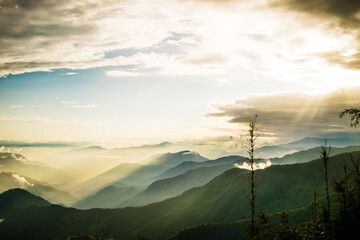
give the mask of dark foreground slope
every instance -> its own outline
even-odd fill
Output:
[[[119,209],[92,209],[83,211],[54,205],[47,207],[29,207],[6,219],[0,225],[0,236],[8,236],[8,239],[55,239],[62,236],[73,235],[80,235],[88,232],[95,233],[99,222],[102,232],[110,225],[109,235],[117,239],[136,239],[141,236],[146,236],[153,240],[166,237],[176,233],[179,229],[204,223],[227,222],[247,218],[249,210],[248,202],[244,193],[248,192],[248,184],[246,180],[248,172],[240,169],[230,169],[214,179],[204,186],[191,189],[177,197],[142,207],[138,207]],[[284,210],[298,209],[308,204],[311,200],[314,188],[319,189],[319,198],[323,198],[323,181],[321,173],[321,163],[318,159],[307,163],[290,165],[279,165],[270,167],[264,170],[257,171],[260,187],[257,198],[257,210],[265,210],[269,213]],[[348,154],[341,154],[331,158],[329,164],[329,173],[331,177],[337,177],[342,175],[342,162],[348,158]],[[360,152],[355,152],[358,157]]]
[[[10,216],[16,214],[19,210],[32,206],[41,206],[43,207],[50,206],[50,203],[42,198],[39,197],[32,194],[25,190],[17,188],[13,189],[12,189],[5,192],[0,195],[0,217],[1,219],[5,219]]]

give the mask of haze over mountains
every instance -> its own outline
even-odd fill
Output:
[[[76,159],[82,159],[77,163],[81,168],[72,167],[59,169],[47,165],[33,160],[29,160],[19,153],[15,154],[7,152],[1,152],[0,165],[1,172],[13,173],[47,183],[53,186],[69,191],[78,196],[91,195],[110,184],[120,187],[134,187],[144,190],[154,181],[173,177],[184,174],[188,171],[197,168],[229,164],[233,164],[237,156],[231,156],[228,152],[223,152],[224,158],[213,158],[214,161],[202,156],[198,153],[186,150],[170,153],[167,151],[169,147],[174,147],[176,144],[168,142],[164,142],[159,144],[117,149],[106,149],[99,146],[93,146],[81,148],[76,147],[71,150],[60,152],[57,158],[61,158],[65,162],[70,160],[76,162]],[[302,162],[305,159],[315,159],[318,155],[318,148],[311,151],[301,151],[303,150],[322,145],[325,139],[315,138],[305,138],[298,141],[272,146],[266,146],[259,149],[256,154],[265,159],[270,159],[265,156],[275,155],[278,157],[270,158],[272,162],[278,164]],[[353,139],[328,139],[328,144],[334,147],[342,147],[345,145],[356,145],[357,141]],[[127,153],[127,157],[131,155],[137,158],[136,162],[128,161],[124,158],[118,158],[113,152],[122,153]],[[88,174],[84,173],[93,160],[95,164],[90,169],[97,167],[98,174],[94,173]],[[346,149],[334,148],[335,153],[340,153],[346,151],[354,151],[358,149],[354,147]],[[23,143],[11,143],[13,148],[21,147],[26,148],[27,145]],[[280,148],[290,153],[299,152],[296,154],[289,154],[284,157],[284,151],[278,153]],[[49,158],[49,163],[53,162],[53,158]],[[156,155],[148,155],[154,152],[155,148]],[[232,145],[232,153],[236,150]],[[245,152],[237,152],[242,154],[246,156]],[[59,146],[55,144],[55,149]],[[134,158],[129,157],[131,161]],[[3,151],[7,149],[3,147]],[[38,151],[42,151],[41,147]]]
[[[246,182],[246,170],[236,168],[232,168],[219,175],[203,186],[193,188],[174,198],[142,207],[107,210],[97,209],[82,211],[53,205],[48,207],[44,206],[37,206],[29,207],[30,203],[24,207],[20,206],[21,210],[10,216],[0,211],[0,217],[5,219],[0,225],[0,233],[10,237],[10,239],[35,239],[57,238],[64,236],[96,231],[96,223],[100,220],[103,227],[112,226],[111,236],[124,239],[135,239],[141,236],[145,236],[156,239],[166,237],[176,233],[178,229],[203,223],[213,223],[233,221],[246,218],[248,214],[248,203],[244,194],[248,186]],[[305,204],[311,200],[314,187],[321,189],[324,185],[320,171],[321,165],[321,160],[309,161],[305,163],[288,165],[274,165],[258,172],[258,177],[263,182],[259,197],[258,207],[269,212],[274,212],[282,210],[288,210],[305,209],[294,213],[292,218],[299,220],[301,216],[306,215]],[[341,164],[347,161],[348,152],[331,157],[329,165],[329,173],[331,177],[337,177],[343,175]],[[22,232],[12,231],[19,223],[22,227]],[[48,221],[49,217],[57,228],[51,228]],[[319,192],[319,199],[324,198],[324,192]],[[360,152],[352,152],[355,157],[360,156]],[[0,194],[0,200],[8,195]]]
[[[44,232],[40,226],[49,218],[63,230],[46,231],[45,235],[54,238],[93,231],[96,221],[100,220],[104,226],[115,223],[117,230],[112,232],[112,236],[133,239],[142,236],[157,238],[169,237],[179,229],[204,223],[218,223],[246,219],[248,211],[246,197],[243,193],[246,192],[246,169],[236,168],[234,164],[241,166],[248,161],[246,157],[224,153],[224,157],[209,159],[193,151],[185,150],[177,152],[165,152],[150,156],[144,155],[141,162],[122,162],[92,177],[76,177],[77,170],[71,173],[71,169],[57,169],[35,161],[26,159],[23,155],[7,152],[0,152],[0,194],[0,200],[9,204],[8,210],[0,209],[0,234],[9,234],[16,240],[25,236],[43,239],[29,232],[33,228],[40,232]],[[321,188],[322,184],[321,177],[318,173],[320,145],[325,141],[322,139],[306,138],[299,141],[274,146],[262,147],[256,154],[278,155],[278,157],[256,159],[257,163],[270,160],[273,166],[258,171],[263,191],[259,194],[259,207],[269,212],[284,210],[295,211],[292,219],[298,219],[305,214],[304,210],[299,211],[311,200],[311,192],[314,186]],[[157,145],[148,145],[121,150],[115,149],[107,149],[97,146],[93,146],[68,150],[62,156],[81,155],[81,159],[96,159],[99,153],[108,156],[116,151],[139,151],[143,153],[155,148],[158,152],[174,145],[168,142]],[[331,176],[335,177],[340,175],[341,171],[339,164],[348,158],[348,153],[359,155],[360,146],[343,146],[357,142],[341,139],[329,139],[328,144],[332,143]],[[16,222],[25,226],[23,233],[10,233]],[[292,186],[283,192],[284,182],[291,182]],[[30,215],[36,218],[35,222],[26,220]],[[72,225],[65,219],[72,219],[76,224]],[[87,210],[82,212],[65,206]],[[225,228],[236,224],[218,225]],[[111,159],[115,164],[119,159]],[[46,199],[40,201],[36,196]],[[50,205],[47,201],[60,206]],[[284,152],[293,152],[283,156]],[[27,191],[14,190],[10,189],[22,189]],[[105,160],[99,159],[98,164]],[[304,194],[298,195],[299,190]],[[66,183],[73,180],[73,184]],[[324,197],[322,192],[319,197]]]
[[[109,186],[78,202],[75,206],[80,208],[103,207],[112,208],[119,207],[143,205],[175,196],[193,187],[200,186],[206,183],[216,176],[228,169],[234,168],[234,163],[242,164],[247,159],[240,156],[230,156],[208,161],[200,162],[186,161],[170,169],[162,168],[163,173],[158,176],[150,178],[144,178],[145,182],[141,185],[138,179],[128,179],[127,185],[125,180],[114,182],[108,182]],[[290,164],[306,162],[310,159],[315,159],[319,157],[320,147],[316,147],[306,150],[304,150],[287,155],[281,158],[274,158],[269,160],[274,164]],[[360,151],[360,146],[352,146],[354,147],[333,148],[333,154],[337,154],[356,151]],[[130,191],[131,189],[130,199],[124,199],[123,190]],[[140,171],[146,176],[147,166]],[[115,202],[109,199],[118,199]],[[111,187],[113,194],[108,188]],[[154,183],[149,185],[149,181]]]

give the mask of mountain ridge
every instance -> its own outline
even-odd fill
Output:
[[[104,226],[112,225],[115,230],[111,235],[125,239],[135,239],[142,236],[158,239],[173,235],[179,229],[204,223],[213,223],[243,219],[248,217],[249,204],[244,195],[248,188],[246,178],[248,171],[241,169],[233,168],[218,176],[204,186],[193,188],[176,197],[141,207],[128,207],[120,209],[102,209],[78,210],[60,207],[34,208],[28,208],[0,224],[0,234],[9,233],[6,229],[11,229],[14,224],[22,224],[32,231],[39,231],[44,233],[43,224],[44,218],[40,216],[34,221],[29,222],[25,216],[37,216],[39,211],[52,218],[54,224],[63,230],[59,234],[57,230],[50,229],[45,236],[58,237],[82,233],[86,231],[95,231],[99,219]],[[321,200],[325,193],[321,190],[324,186],[321,170],[322,165],[320,160],[314,160],[309,162],[289,165],[275,165],[262,170],[256,171],[262,185],[258,193],[258,210],[264,210],[268,212],[274,212],[301,208],[311,201],[314,188],[319,189],[318,196]],[[342,176],[343,172],[341,164],[349,161],[347,152],[330,158],[329,165],[329,171],[330,177]],[[360,156],[360,152],[353,152],[355,157]],[[28,233],[27,237],[31,237],[31,232]],[[72,219],[71,223],[67,219]]]

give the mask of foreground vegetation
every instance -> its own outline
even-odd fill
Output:
[[[296,224],[289,224],[289,214],[285,211],[269,215],[264,211],[258,212],[256,226],[254,220],[254,202],[250,200],[251,209],[250,220],[219,224],[207,224],[181,230],[175,235],[168,240],[183,239],[205,239],[209,240],[221,239],[225,240],[246,238],[262,240],[279,240],[284,239],[305,240],[312,239],[316,240],[349,239],[358,239],[360,228],[360,155],[347,154],[342,162],[343,175],[338,177],[330,177],[329,172],[330,155],[332,154],[332,149],[326,147],[326,141],[324,146],[321,147],[320,158],[323,168],[321,172],[324,182],[323,195],[320,202],[316,186],[314,186],[313,199],[309,204],[308,209],[310,213],[308,217],[303,219]],[[351,127],[356,128],[360,121],[360,109],[356,108],[349,108],[340,113],[340,117],[350,114]],[[250,121],[250,140],[252,140],[251,136],[252,130]],[[253,168],[249,171],[254,174]],[[252,147],[254,141],[250,141]],[[252,200],[254,199],[252,190]],[[253,186],[252,180],[250,185]]]
[[[260,211],[257,215],[255,239],[263,240],[296,239],[302,240],[309,239],[319,240],[332,239],[355,239],[359,236],[360,212],[360,173],[359,168],[360,164],[359,155],[343,154],[337,157],[347,158],[347,160],[341,162],[337,162],[337,169],[342,168],[343,175],[336,177],[329,177],[329,184],[331,192],[329,196],[330,212],[328,208],[324,184],[321,188],[317,187],[313,193],[313,199],[309,202],[308,206],[294,211],[280,211],[276,213],[268,214],[264,211]],[[205,239],[210,240],[223,239],[221,240],[244,239],[251,237],[251,224],[250,220],[243,220],[224,223],[210,224],[204,224],[183,229],[173,236],[167,239],[172,240],[180,239],[185,240],[200,240]],[[303,199],[303,193],[299,191],[299,197]],[[318,175],[322,175],[318,167]]]
[[[76,235],[80,236],[86,233],[96,233],[98,228],[102,234],[110,227],[107,236],[117,239],[138,239],[138,237],[147,237],[152,240],[165,238],[175,233],[180,229],[184,229],[183,236],[187,234],[184,228],[206,223],[214,223],[218,232],[230,226],[225,224],[248,218],[249,204],[244,193],[250,191],[247,180],[247,170],[234,168],[227,171],[201,187],[194,188],[177,197],[142,207],[138,207],[119,209],[101,209],[79,210],[55,205],[26,207],[14,206],[12,213],[0,217],[6,219],[0,225],[0,234],[11,239],[57,239],[61,237]],[[272,213],[284,210],[288,212],[290,223],[298,224],[308,215],[304,207],[312,201],[314,188],[317,189],[318,202],[317,207],[319,212],[321,203],[326,197],[324,191],[324,181],[321,173],[322,161],[318,159],[307,163],[286,165],[275,165],[263,170],[257,170],[258,181],[261,188],[258,193],[257,209]],[[351,163],[346,152],[329,158],[329,178],[340,178],[344,177],[343,164],[348,164],[348,175],[351,170]],[[212,238],[215,239],[239,239],[238,231],[235,227],[232,235],[228,229],[228,238]],[[276,215],[270,215],[275,227],[277,220]],[[353,152],[354,159],[360,156],[360,152]],[[5,200],[5,208],[10,210],[9,202]],[[186,239],[208,239],[194,236]],[[242,226],[239,231],[244,232]]]
[[[60,240],[114,240],[112,239],[104,238],[94,237],[90,235],[84,235],[82,236],[71,236],[59,239]]]

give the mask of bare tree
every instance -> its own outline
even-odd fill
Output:
[[[239,141],[242,149],[248,153],[250,169],[249,174],[250,174],[249,178],[250,188],[250,196],[248,199],[250,203],[251,209],[251,226],[250,237],[252,240],[256,238],[256,224],[255,219],[256,215],[255,206],[256,192],[256,188],[255,163],[255,151],[262,146],[255,144],[256,140],[262,131],[258,131],[256,127],[257,122],[257,114],[255,114],[254,118],[249,121],[249,125],[248,134],[245,136],[240,137]],[[232,136],[231,139],[235,139]]]
[[[256,196],[255,191],[255,175],[254,162],[255,162],[254,158],[255,146],[255,142],[256,138],[255,133],[256,120],[257,116],[255,115],[254,119],[250,121],[249,126],[249,136],[248,140],[249,146],[248,150],[250,167],[251,167],[250,174],[251,197],[251,202],[250,200],[251,208],[251,239],[254,239],[256,230],[255,227],[255,200]]]

